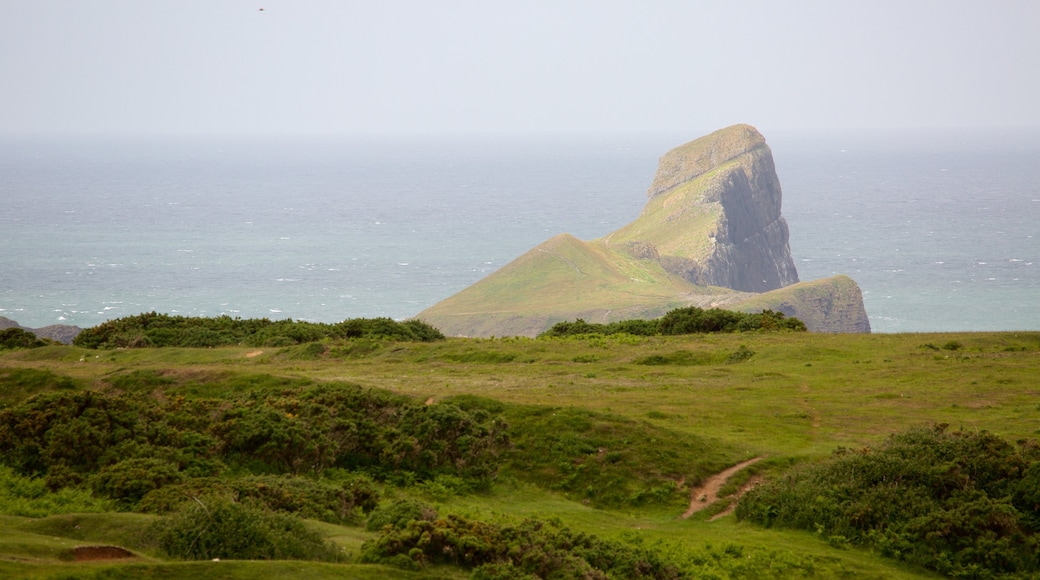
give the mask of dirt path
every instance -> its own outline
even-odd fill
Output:
[[[717,474],[710,477],[699,487],[693,489],[691,495],[691,501],[689,507],[681,517],[684,519],[688,518],[695,513],[708,507],[718,500],[718,492],[725,484],[729,478],[741,470],[763,459],[764,458],[760,456],[737,464]]]

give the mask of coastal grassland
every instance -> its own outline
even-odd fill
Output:
[[[602,239],[611,244],[620,244],[637,240],[651,243],[663,254],[699,259],[707,257],[713,248],[715,228],[723,212],[721,204],[717,199],[711,203],[703,199],[707,192],[717,188],[716,181],[735,167],[739,162],[732,161],[653,197],[648,201],[639,218]],[[705,232],[706,236],[676,235],[676,232]]]
[[[876,335],[828,335],[805,333],[756,333],[676,337],[610,337],[458,339],[427,343],[379,340],[329,341],[284,347],[247,347],[99,350],[54,346],[0,353],[0,411],[16,407],[35,394],[92,390],[107,396],[143,396],[159,401],[206,399],[236,400],[252,392],[286,392],[346,384],[391,391],[418,403],[492,412],[505,418],[515,448],[504,456],[496,481],[484,490],[467,489],[464,480],[443,474],[427,479],[391,478],[377,483],[384,502],[410,496],[433,505],[441,513],[508,526],[529,517],[558,518],[566,527],[610,540],[649,547],[676,560],[712,562],[719,577],[751,577],[770,568],[775,576],[803,575],[902,578],[929,576],[856,547],[837,545],[812,532],[764,528],[729,517],[710,523],[705,512],[681,521],[683,493],[700,479],[747,458],[765,456],[755,470],[774,477],[791,465],[829,456],[838,446],[856,449],[878,445],[889,435],[921,424],[948,423],[951,429],[991,432],[1010,441],[1040,437],[1040,332]],[[45,577],[84,573],[115,577],[149,575],[178,578],[212,573],[211,562],[171,562],[146,545],[135,547],[141,525],[156,516],[113,512],[33,518],[0,517],[0,575]],[[456,567],[435,567],[415,573],[374,565],[303,562],[221,562],[228,577],[291,575],[292,571],[319,578],[349,569],[355,577],[469,577]],[[65,550],[78,543],[114,543],[131,549],[140,557],[130,562],[82,565],[68,562]],[[379,534],[356,526],[307,521],[353,556]],[[765,567],[737,569],[749,561]]]
[[[565,233],[552,238],[504,267],[493,277],[485,279],[428,311],[432,315],[439,311],[464,312],[474,307],[484,308],[488,304],[495,304],[504,299],[508,301],[501,307],[513,313],[553,315],[553,311],[546,312],[546,303],[555,304],[554,311],[567,312],[584,309],[584,304],[595,303],[609,309],[622,309],[634,306],[652,305],[658,307],[667,302],[679,302],[676,298],[690,289],[690,284],[669,274],[656,262],[636,259],[622,253],[613,252],[605,243],[582,241]],[[516,295],[517,287],[530,289],[519,301]]]

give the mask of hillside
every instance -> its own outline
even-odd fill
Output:
[[[1040,473],[1040,462],[1028,463],[1037,448],[1035,378],[1040,370],[1040,333],[905,334],[901,335],[772,333],[667,337],[590,337],[575,339],[456,339],[416,343],[363,338],[274,347],[95,349],[54,346],[0,353],[0,457],[0,573],[10,577],[128,576],[195,577],[213,575],[215,565],[227,576],[469,577],[474,565],[421,551],[388,567],[377,555],[414,541],[479,541],[547,542],[544,549],[581,543],[578,553],[593,560],[604,550],[643,562],[658,577],[828,577],[917,578],[937,576],[912,564],[919,561],[935,570],[970,557],[992,532],[1009,529],[1010,504],[982,499],[970,487],[972,474],[1008,467],[1005,480],[979,480],[979,491],[1014,496],[1015,506],[1029,506],[1030,496],[1004,491],[1009,477]],[[895,537],[914,551],[865,545],[878,535],[856,536],[819,519],[822,528],[796,529],[797,506],[820,504],[832,512],[866,505],[841,503],[846,489],[830,482],[851,466],[864,476],[871,456],[888,462],[891,452],[902,452],[899,468],[955,498],[971,499],[964,513],[1001,516],[992,529],[958,520],[958,551],[945,560],[928,560],[930,543]],[[156,545],[154,526],[176,521],[178,500],[222,510],[221,493],[304,516],[306,524],[341,550],[312,562],[177,560]],[[989,445],[968,464],[950,455],[907,466],[904,449]],[[721,516],[746,481],[763,479],[777,484],[750,498],[745,517]],[[109,562],[75,563],[75,547],[120,546],[133,557]],[[926,505],[860,477],[856,493],[890,492],[906,506]],[[681,519],[710,483],[720,501]],[[416,523],[389,531],[380,524],[397,510]],[[1024,560],[1037,534],[1008,536]],[[723,484],[714,477],[757,457],[764,457]],[[787,498],[780,513],[768,510],[769,492]],[[892,533],[914,534],[919,518]]]
[[[781,214],[781,191],[769,147],[760,133],[748,125],[735,125],[666,152],[648,192],[649,200],[637,220],[602,238],[586,242],[564,233],[544,242],[481,281],[419,313],[418,317],[453,336],[535,335],[557,322],[581,318],[591,322],[608,322],[634,318],[655,318],[679,306],[719,307],[737,310],[774,309],[803,319],[814,332],[870,332],[859,287],[845,275],[800,285],[789,247],[787,223]]]

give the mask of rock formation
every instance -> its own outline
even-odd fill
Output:
[[[769,308],[802,319],[813,332],[870,332],[859,287],[845,275],[801,284],[789,249],[787,224],[781,214],[781,191],[770,150],[760,132],[748,125],[735,125],[673,149],[664,155],[648,192],[649,200],[637,220],[604,237],[587,243],[566,234],[557,235],[472,286],[417,315],[452,336],[535,335],[559,321],[582,318],[593,323],[636,318],[654,318],[681,306],[719,307],[750,312]]]
[[[22,326],[13,320],[0,316],[0,330],[8,328],[19,328],[27,332],[31,332],[41,339],[51,339],[66,344],[71,344],[76,335],[82,330],[80,327],[71,325],[51,325],[44,327],[35,329]]]
[[[765,292],[798,282],[797,271],[790,253],[788,226],[781,214],[781,187],[776,174],[771,152],[762,135],[750,125],[737,125],[716,132],[674,149],[664,155],[648,192],[649,201],[641,218],[607,237],[611,243],[635,242],[651,244],[662,257],[662,263],[668,271],[700,286],[719,286],[747,292]]]

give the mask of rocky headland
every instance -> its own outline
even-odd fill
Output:
[[[66,344],[71,344],[76,335],[82,330],[80,327],[71,325],[51,325],[35,329],[22,326],[12,319],[0,316],[0,330],[11,328],[17,328],[35,334],[38,338],[54,340]]]
[[[800,283],[789,245],[789,229],[781,213],[781,189],[770,149],[761,133],[749,125],[733,125],[665,153],[647,193],[649,199],[638,219],[599,240],[583,241],[564,233],[551,238],[484,279],[417,315],[452,336],[536,335],[560,321],[582,318],[590,322],[608,322],[632,318],[654,318],[681,306],[718,307],[741,311],[776,310],[801,319],[815,332],[870,332],[859,286],[847,275]]]

